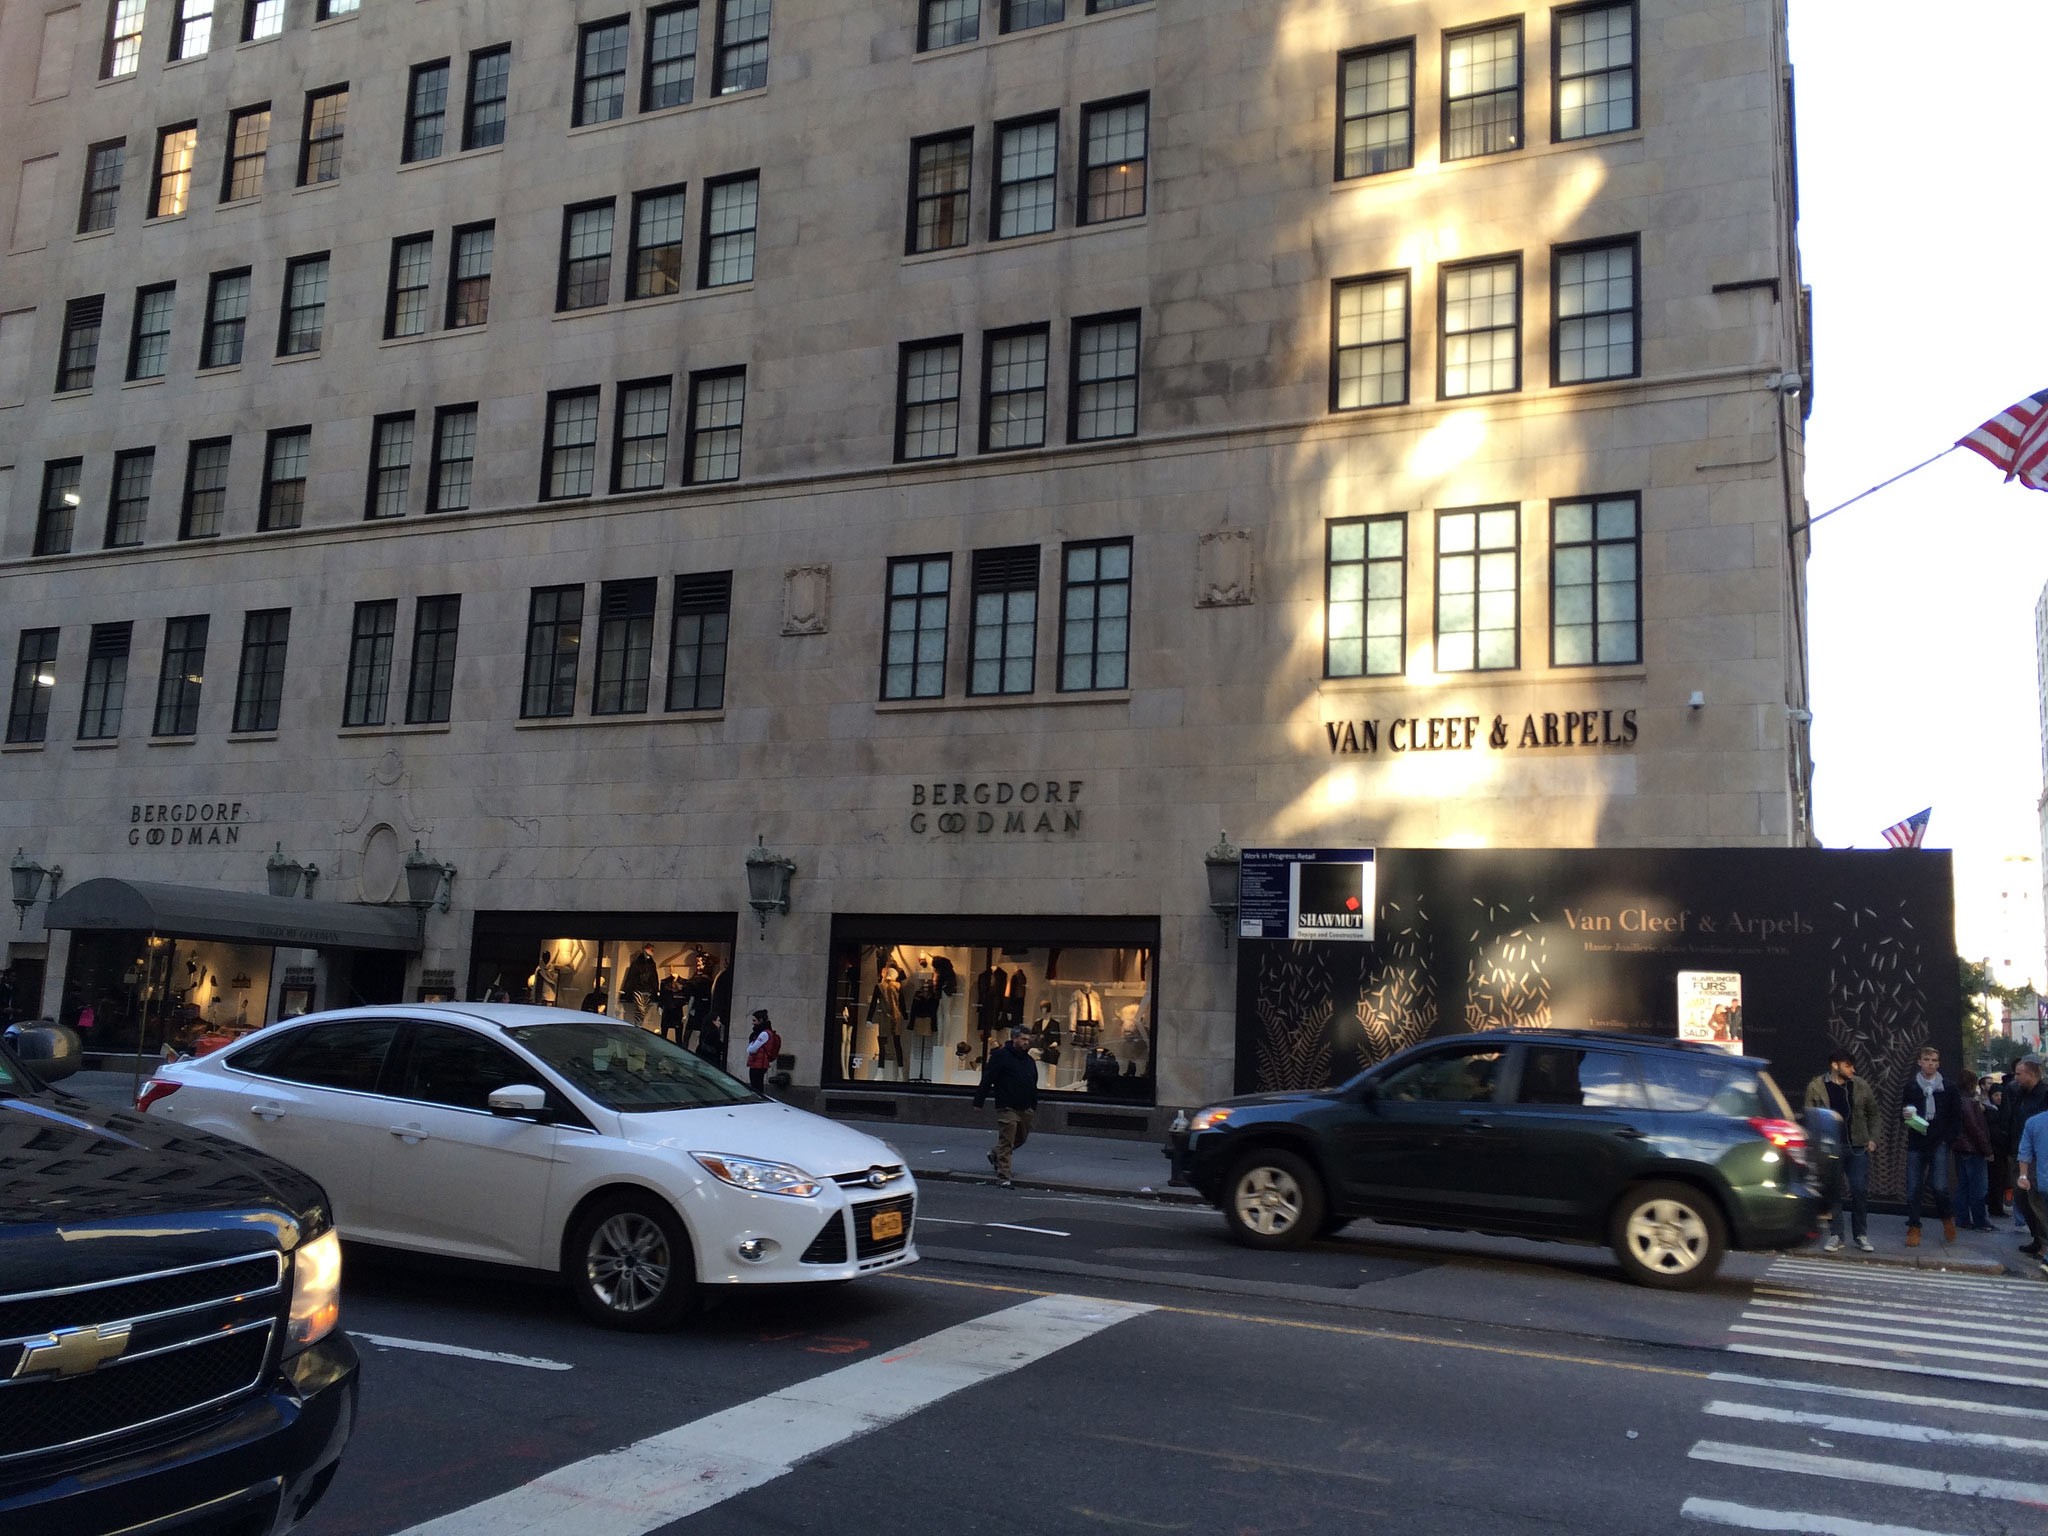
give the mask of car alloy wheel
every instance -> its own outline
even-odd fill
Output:
[[[688,1308],[694,1295],[694,1266],[688,1236],[674,1212],[652,1196],[621,1195],[596,1206],[583,1218],[565,1256],[565,1273],[586,1316],[604,1326],[637,1331],[649,1331],[672,1325]]]
[[[1296,1154],[1278,1149],[1250,1154],[1233,1170],[1228,1183],[1227,1224],[1234,1237],[1250,1246],[1268,1248],[1294,1247],[1311,1239],[1324,1222],[1324,1200],[1321,1187],[1313,1169]]]
[[[1268,1167],[1250,1170],[1239,1183],[1235,1199],[1239,1218],[1251,1230],[1263,1236],[1278,1237],[1300,1224],[1302,1212],[1302,1192],[1298,1182],[1285,1170]]]
[[[1698,1266],[1708,1247],[1707,1228],[1696,1211],[1678,1201],[1658,1200],[1640,1205],[1629,1217],[1627,1231],[1630,1250],[1644,1266],[1668,1275],[1685,1274]]]
[[[622,1211],[603,1222],[591,1235],[585,1257],[590,1286],[612,1309],[625,1314],[636,1314],[657,1303],[669,1285],[674,1261],[664,1234],[652,1220],[637,1211]]]
[[[1610,1243],[1627,1276],[1638,1283],[1665,1289],[1686,1289],[1703,1283],[1717,1271],[1726,1245],[1721,1217],[1708,1197],[1676,1182],[1640,1186],[1625,1196],[1615,1215]]]

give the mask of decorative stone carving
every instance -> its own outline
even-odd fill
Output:
[[[785,594],[782,633],[786,636],[820,635],[827,632],[829,621],[831,567],[827,564],[788,568],[785,572]]]
[[[1203,608],[1251,605],[1254,601],[1254,571],[1252,538],[1249,530],[1222,530],[1201,535],[1198,542],[1197,563],[1196,607]]]

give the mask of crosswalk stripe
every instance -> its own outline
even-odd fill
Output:
[[[1923,1303],[1908,1303],[1896,1305],[1835,1305],[1856,1301],[1854,1297],[1827,1294],[1824,1299],[1790,1300],[1778,1293],[1760,1294],[1752,1300],[1752,1306],[1797,1312],[1866,1317],[1946,1326],[1954,1324],[2006,1328],[2015,1323],[2030,1324],[2041,1320],[2019,1313],[1992,1313],[1953,1307],[1932,1308]],[[1905,1311],[1903,1306],[1920,1306],[1927,1309],[1919,1311]]]
[[[1694,1497],[1687,1499],[1680,1512],[1684,1517],[1738,1529],[1811,1533],[1815,1536],[1948,1536],[1922,1528],[1873,1523],[1841,1517],[1802,1512],[1758,1509],[1729,1502]]]
[[[2013,1351],[2003,1350],[1996,1352],[1956,1348],[1946,1342],[1915,1344],[1859,1336],[1869,1330],[1855,1330],[1858,1336],[1846,1337],[1841,1333],[1765,1327],[1747,1323],[1737,1323],[1730,1328],[1731,1332],[1912,1354],[1934,1355],[1942,1358],[2022,1365],[2034,1363],[2028,1360],[2013,1360]]]
[[[1745,1320],[1786,1324],[1802,1323],[1811,1328],[1837,1334],[1885,1336],[1870,1342],[1889,1348],[1923,1349],[1974,1357],[1952,1348],[1954,1344],[1978,1344],[1997,1348],[2001,1353],[1989,1356],[1977,1355],[1973,1358],[2009,1359],[2023,1364],[2031,1357],[2038,1357],[2042,1364],[2048,1365],[2048,1345],[2010,1341],[2006,1335],[1991,1336],[1955,1331],[1955,1325],[1925,1318],[1919,1327],[1902,1327],[1884,1323],[1849,1322],[1835,1318],[1788,1317],[1768,1312],[1745,1311],[1742,1315]],[[1930,1326],[1942,1329],[1941,1342],[1927,1345],[1900,1345],[1887,1342],[1892,1337],[1926,1339]]]
[[[1982,1433],[1944,1430],[1935,1427],[1790,1410],[1761,1405],[1720,1401],[1708,1402],[1703,1411],[1710,1416],[1754,1422],[1783,1424],[1822,1429],[1835,1433],[1932,1445],[1949,1445],[1998,1450],[2037,1455],[2048,1455],[2048,1440]]]
[[[1823,1278],[1865,1285],[1903,1289],[1922,1288],[1953,1292],[2008,1294],[2031,1289],[2028,1283],[2008,1278],[1969,1276],[1954,1273],[1922,1272],[1907,1274],[1884,1274],[1869,1268],[1849,1268],[1845,1262],[1822,1262],[1791,1264],[1781,1262],[1772,1264],[1767,1273],[1777,1276],[1817,1280]]]
[[[1867,1358],[1737,1342],[1725,1346],[1730,1353],[1868,1369],[1954,1380],[2042,1389],[2048,1386],[2048,1382],[2039,1377],[1972,1371],[1907,1361],[1877,1361]]]
[[[1952,1399],[1825,1383],[1816,1383],[1730,1372],[1718,1372],[1709,1374],[1710,1381],[1727,1385],[1787,1391],[1796,1393],[1953,1411],[1973,1416],[1990,1415],[2048,1421],[2048,1409]]]
[[[1780,1301],[1810,1303],[1857,1303],[1866,1308],[1929,1306],[1934,1304],[1934,1298],[1879,1296],[1843,1290],[1827,1291],[1758,1285],[1753,1293],[1758,1304]],[[2048,1324],[2048,1312],[2031,1312],[1972,1304],[1954,1305],[1942,1299],[1938,1314],[1945,1318],[1981,1319],[1997,1323]]]
[[[1692,1447],[1689,1458],[1752,1469],[1840,1479],[1914,1490],[1946,1493],[2035,1505],[2048,1504],[2048,1485],[1966,1474],[1955,1474],[1875,1462],[1703,1440]]]

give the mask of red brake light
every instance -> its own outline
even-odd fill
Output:
[[[153,1077],[144,1083],[138,1094],[135,1107],[138,1113],[146,1113],[152,1105],[178,1090],[183,1085],[173,1080]]]
[[[1755,1132],[1797,1161],[1804,1163],[1808,1144],[1808,1136],[1803,1127],[1795,1122],[1783,1119],[1752,1117],[1747,1122]]]

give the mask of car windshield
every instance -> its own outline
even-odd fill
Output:
[[[607,1108],[620,1113],[654,1112],[759,1101],[759,1097],[738,1081],[660,1035],[626,1024],[578,1021],[511,1027],[505,1032],[578,1089]]]

